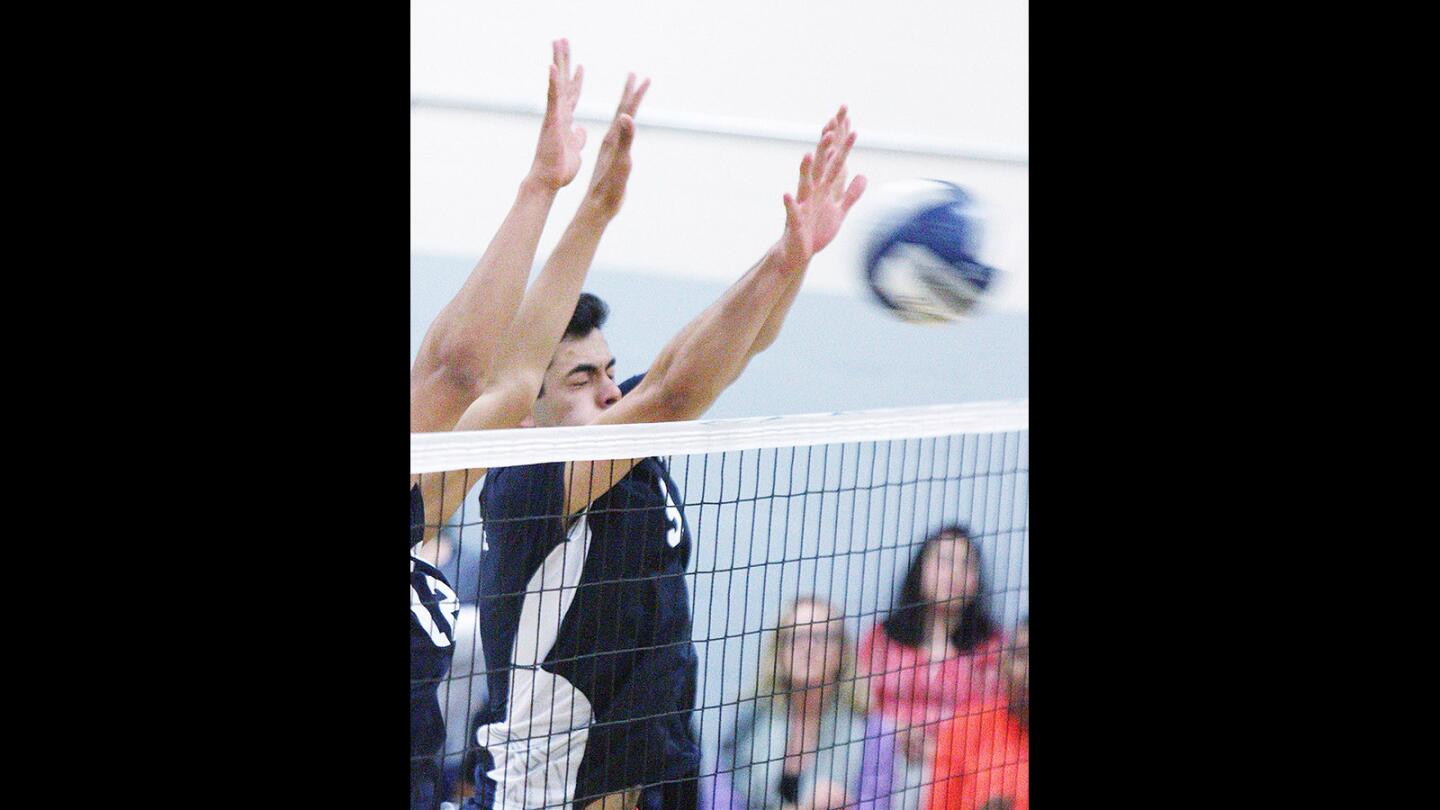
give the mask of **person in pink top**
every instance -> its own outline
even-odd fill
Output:
[[[863,809],[919,808],[929,779],[924,767],[931,759],[940,726],[956,716],[961,706],[999,690],[1000,632],[988,609],[988,594],[979,554],[967,527],[952,524],[933,533],[925,540],[907,572],[892,613],[868,633],[860,648],[859,670],[870,686],[870,716],[867,726],[868,747],[859,790]],[[887,749],[899,749],[907,766],[904,775],[884,766],[895,759]]]

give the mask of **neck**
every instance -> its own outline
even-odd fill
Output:
[[[948,636],[960,624],[961,612],[959,608],[946,604],[937,606],[930,613],[927,620],[927,634],[932,640],[940,636]]]

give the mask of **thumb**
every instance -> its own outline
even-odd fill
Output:
[[[798,206],[793,197],[788,193],[784,193],[783,200],[786,212],[786,230],[793,233],[798,232],[800,216]]]
[[[626,151],[632,143],[635,132],[635,126],[633,118],[628,114],[622,113],[615,119],[615,125],[619,148]]]

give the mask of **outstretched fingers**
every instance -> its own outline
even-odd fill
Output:
[[[546,118],[549,119],[555,115],[560,93],[559,86],[559,75],[557,66],[553,64],[549,67],[548,76],[547,101],[546,108]]]
[[[617,106],[616,114],[617,116],[624,111],[629,99],[634,91],[636,78],[635,74],[632,72],[627,74],[627,80],[622,92],[621,100]]]
[[[848,212],[853,205],[860,199],[867,185],[867,181],[864,175],[857,175],[851,182],[845,193],[842,203],[842,210]]]
[[[822,181],[825,176],[832,155],[834,139],[834,131],[827,131],[822,137],[817,146],[815,153],[816,157],[812,169],[812,183],[816,186],[823,189]]]
[[[812,193],[813,189],[813,179],[812,175],[813,165],[813,156],[808,152],[802,159],[800,166],[800,178],[798,187],[797,198],[800,202],[808,200]]]
[[[583,65],[577,67],[569,85],[569,106],[572,112],[578,101],[583,84],[584,74],[584,70]]]
[[[616,111],[616,115],[627,114],[633,118],[636,114],[639,106],[650,84],[650,79],[646,79],[637,86],[635,73],[628,73],[627,81],[619,104]]]
[[[841,145],[827,175],[822,182],[821,187],[832,191],[838,197],[844,183],[846,164],[850,151],[856,141],[858,133],[850,132]]]
[[[549,84],[547,92],[546,118],[551,119],[558,117],[567,118],[572,117],[583,85],[583,66],[577,66],[572,74],[570,68],[570,54],[568,40],[562,38],[552,42],[552,63],[549,69]]]
[[[631,103],[630,108],[626,111],[633,117],[641,102],[648,91],[651,83],[650,79],[646,78],[636,91]]]

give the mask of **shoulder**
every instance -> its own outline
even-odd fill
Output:
[[[774,719],[774,713],[770,710],[775,699],[768,695],[758,695],[752,699],[743,702],[736,724],[737,729],[743,728],[749,731],[759,728],[768,728]]]
[[[967,653],[962,653],[962,657],[967,655],[980,660],[997,662],[1004,646],[1009,640],[999,631],[995,631],[990,637],[978,644]]]
[[[883,660],[897,643],[885,633],[883,621],[875,624],[862,640],[859,651],[859,655],[861,663],[869,661],[873,658]]]
[[[877,621],[864,636],[861,643],[861,650],[870,650],[876,646],[884,643],[883,622]]]
[[[775,734],[774,719],[769,707],[772,701],[769,697],[757,697],[742,704],[731,736],[732,742],[730,747],[734,753],[737,765],[749,761],[750,757],[758,755],[762,758],[767,755],[770,739]]]
[[[633,376],[623,382],[618,386],[621,392],[622,396],[629,393],[632,390],[645,378],[647,372],[643,372]]]
[[[563,497],[564,462],[554,462],[541,464],[494,468],[487,472],[480,496],[483,515],[487,518],[555,516],[561,507],[557,500]]]

